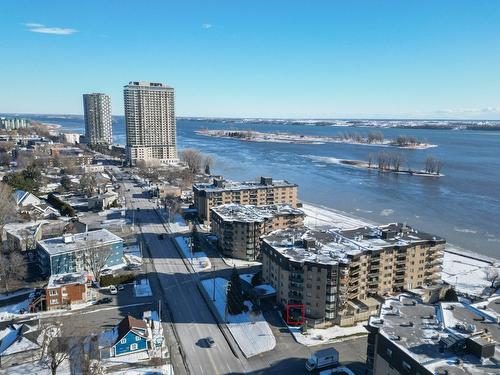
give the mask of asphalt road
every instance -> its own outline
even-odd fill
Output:
[[[206,304],[196,284],[198,277],[203,278],[210,277],[210,271],[197,275],[190,272],[169,236],[159,240],[159,234],[166,233],[165,228],[154,209],[156,202],[150,201],[144,191],[133,182],[125,180],[123,192],[127,195],[127,205],[131,206],[136,223],[140,226],[146,246],[145,257],[149,256],[161,290],[153,289],[154,297],[167,301],[172,315],[172,320],[191,374],[284,374],[288,375],[305,373],[304,364],[312,352],[331,345],[327,345],[309,348],[297,343],[283,323],[278,313],[269,306],[265,309],[264,315],[275,335],[277,344],[274,350],[246,359],[234,343],[233,338],[229,337],[239,356],[238,358],[233,354],[215,319]],[[366,337],[332,345],[339,351],[342,363],[347,365],[357,374],[363,374],[366,351]],[[229,277],[231,270],[211,248],[207,253],[216,268],[218,276]],[[202,339],[209,336],[213,337],[216,343],[214,348],[207,348]]]

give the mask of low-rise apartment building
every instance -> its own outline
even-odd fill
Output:
[[[49,282],[45,289],[45,296],[43,305],[46,311],[61,309],[71,309],[72,306],[92,301],[96,299],[96,294],[92,288],[90,288],[90,284],[93,278],[86,272],[79,272],[75,273],[70,273],[53,275],[49,278]]]
[[[123,253],[123,239],[117,236],[105,229],[98,230],[74,234],[69,234],[44,240],[38,242],[37,250],[39,265],[44,275],[49,275],[87,271],[92,271],[89,267],[91,256],[96,257],[105,257],[105,267],[113,266],[122,263]]]
[[[219,248],[225,256],[251,261],[260,259],[260,237],[273,231],[280,229],[301,227],[305,216],[304,212],[288,204],[278,204],[262,206],[258,206],[235,204],[227,204],[220,206],[211,209],[211,230],[213,234],[217,236],[217,243]]]
[[[289,204],[293,207],[297,207],[297,185],[284,180],[274,180],[270,177],[261,177],[259,181],[253,181],[237,182],[224,180],[221,176],[218,178],[214,178],[212,183],[199,183],[193,185],[194,203],[198,211],[199,219],[208,224],[210,223],[210,210],[215,207],[225,204],[236,203],[234,204],[256,205]]]
[[[310,230],[306,228],[278,230],[263,238],[261,249],[262,256],[263,278],[276,289],[278,302],[283,306],[296,305],[303,306],[309,323],[314,325],[329,323],[348,325],[365,320],[379,309],[378,297],[385,295],[391,295],[404,289],[413,289],[432,283],[438,279],[445,240],[432,235],[417,231],[404,224],[390,224],[385,226],[375,227],[364,227],[352,230]]]
[[[405,294],[386,299],[382,306],[379,316],[370,318],[367,328],[369,331],[367,353],[367,374],[409,375],[460,374],[468,375],[481,374],[499,374],[500,352],[498,348],[500,341],[500,327],[498,323],[500,316],[500,297],[496,296],[487,301],[472,305],[456,302],[444,302],[432,305],[423,303],[418,299]]]

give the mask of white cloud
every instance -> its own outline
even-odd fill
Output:
[[[76,30],[71,28],[49,27],[46,26],[42,24],[36,23],[25,23],[24,25],[26,26],[28,30],[32,32],[48,34],[61,35],[70,35],[78,31]]]
[[[209,29],[213,27],[213,24],[207,23],[205,23],[200,26],[204,29]]]

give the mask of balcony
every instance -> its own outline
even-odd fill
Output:
[[[288,295],[290,299],[292,299],[296,301],[301,301],[297,303],[301,303],[302,297],[303,299],[303,294],[298,292],[290,291]]]
[[[297,283],[303,283],[304,281],[304,277],[303,279],[302,275],[290,274],[289,279],[289,281]]]
[[[302,292],[303,290],[303,286],[302,284],[294,283],[293,282],[289,284],[289,290],[298,292]]]

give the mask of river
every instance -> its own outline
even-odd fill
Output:
[[[431,154],[445,163],[442,172],[446,176],[439,178],[387,174],[339,165],[337,159],[350,159],[367,160],[367,154],[390,150],[382,147],[331,143],[316,145],[248,142],[231,139],[222,139],[195,134],[195,130],[203,128],[220,129],[257,130],[263,132],[291,132],[300,134],[333,136],[348,131],[355,131],[366,134],[370,129],[364,128],[354,129],[336,126],[288,125],[270,123],[255,123],[247,122],[240,124],[211,121],[177,119],[178,148],[196,148],[213,156],[216,162],[214,172],[230,179],[253,179],[264,174],[299,184],[299,197],[303,200],[344,211],[353,215],[382,223],[398,221],[403,221],[418,229],[445,237],[449,242],[470,251],[500,259],[500,131],[380,128],[386,138],[394,138],[400,135],[414,136],[439,147],[425,150],[399,150],[407,160],[405,164],[415,169],[422,168],[427,155]],[[83,118],[79,116],[29,116],[44,122],[59,124],[65,129],[83,132]],[[125,144],[123,117],[114,117],[114,142]]]

